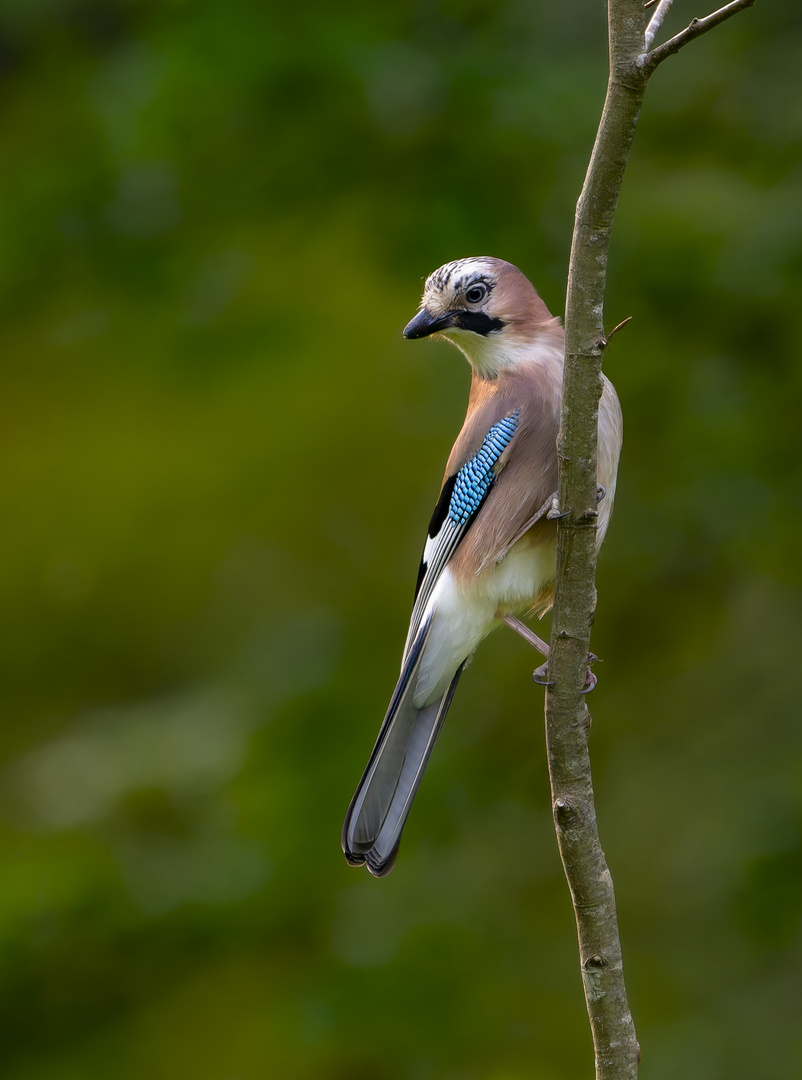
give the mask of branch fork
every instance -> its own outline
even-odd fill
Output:
[[[636,65],[649,77],[663,61],[689,43],[754,4],[757,0],[735,0],[703,18],[694,18],[684,30],[659,46],[652,48],[655,36],[674,0],[660,0],[646,30],[644,39],[645,51],[636,59]]]

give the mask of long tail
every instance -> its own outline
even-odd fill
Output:
[[[342,833],[342,846],[347,861],[354,866],[365,864],[372,875],[379,877],[392,871],[400,842],[402,831],[433,747],[442,725],[464,665],[460,665],[443,696],[419,710],[413,701],[421,658],[433,619],[429,619],[422,625],[408,654],[371,756],[348,810]]]

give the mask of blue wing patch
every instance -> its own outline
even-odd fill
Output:
[[[476,512],[495,478],[494,467],[501,455],[508,445],[517,427],[520,410],[516,410],[513,414],[504,418],[491,427],[476,455],[459,469],[449,507],[448,516],[457,526],[466,524]]]
[[[492,425],[476,454],[445,482],[432,519],[421,565],[413,610],[405,651],[406,656],[414,640],[430,597],[441,573],[467,531],[496,477],[495,466],[512,439],[518,426],[520,409]]]

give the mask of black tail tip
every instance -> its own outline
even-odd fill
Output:
[[[394,867],[400,845],[400,839],[390,854],[383,858],[377,857],[373,848],[365,853],[355,853],[343,847],[345,859],[349,866],[358,867],[364,865],[372,876],[380,878],[388,875]]]

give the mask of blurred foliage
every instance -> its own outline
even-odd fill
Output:
[[[570,1080],[591,1068],[570,906],[553,838],[533,658],[511,633],[493,635],[463,681],[390,878],[378,882],[344,865],[339,825],[393,688],[425,522],[464,406],[469,372],[455,350],[399,339],[427,272],[450,258],[489,252],[517,262],[561,312],[572,216],[604,93],[606,46],[602,3],[262,3],[245,0],[6,0],[0,7],[0,229],[2,526],[0,1012],[4,1078],[22,1080],[314,1078],[318,1080]],[[802,24],[793,0],[777,0],[740,16],[663,66],[649,90],[614,234],[607,325],[635,316],[605,361],[624,404],[627,428],[616,516],[602,555],[595,648],[605,659],[593,701],[592,745],[602,835],[617,884],[627,974],[648,1080],[789,1080],[802,1074],[799,969],[802,958],[802,734],[798,720],[802,373],[795,307],[802,285]],[[669,33],[703,11],[683,0],[670,15]]]

